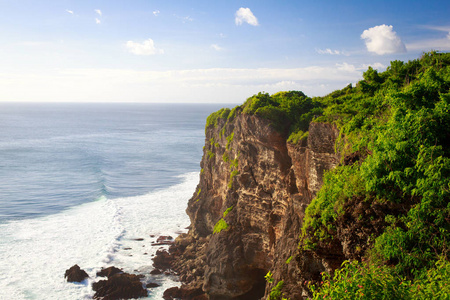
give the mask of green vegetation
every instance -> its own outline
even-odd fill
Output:
[[[284,299],[281,291],[283,287],[284,283],[282,280],[278,282],[276,286],[272,288],[268,298],[268,300],[279,300]]]
[[[219,233],[223,230],[225,230],[229,228],[229,226],[227,222],[222,218],[214,225],[213,232],[214,234]]]
[[[237,157],[235,159],[231,160],[230,161],[230,168],[231,170],[235,169],[236,170],[238,169],[238,165],[239,161],[238,158],[240,154],[238,153]]]
[[[243,111],[244,113],[257,115],[272,121],[272,126],[276,129],[283,132],[287,130],[289,134],[296,133],[300,131],[304,132],[308,130],[309,124],[315,115],[321,115],[323,105],[318,101],[312,99],[306,96],[301,91],[290,91],[288,92],[281,92],[271,95],[267,93],[260,93],[249,98],[247,100],[243,105]]]
[[[269,270],[267,274],[266,274],[264,278],[265,278],[266,282],[271,283],[273,283],[273,275],[271,271]]]
[[[367,244],[358,245],[358,251],[367,246],[367,251],[361,254],[370,264],[348,263],[331,278],[326,273],[322,287],[310,287],[314,292],[314,299],[408,299],[437,299],[448,299],[437,295],[448,295],[449,277],[450,205],[450,53],[425,53],[420,59],[405,63],[394,60],[384,73],[379,73],[369,67],[356,87],[349,86],[317,100],[323,104],[323,114],[316,121],[336,123],[341,132],[336,148],[344,155],[358,154],[358,162],[341,165],[326,174],[322,188],[307,209],[303,227],[301,246],[304,250],[314,251],[338,238],[336,233],[343,215],[350,212],[359,203],[365,203],[369,207],[397,207],[398,209],[387,210],[381,231],[367,239]],[[360,218],[353,221],[364,222],[368,227],[371,220]],[[446,294],[438,294],[441,287],[446,287]]]
[[[224,159],[224,162],[229,162],[229,155],[227,151],[226,150],[222,156],[223,161]]]
[[[233,186],[233,178],[240,173],[239,172],[238,170],[233,170],[230,175],[229,184],[228,182],[228,187],[230,190]]]
[[[281,280],[272,288],[267,299],[268,300],[290,300],[283,297],[282,291],[281,291],[284,285],[284,281],[282,280]],[[267,283],[272,284],[274,281],[272,272],[269,270],[267,274],[264,277]]]
[[[307,139],[309,132],[308,131],[304,132],[301,130],[299,130],[299,131],[291,133],[287,141],[293,144],[297,144],[302,141]]]
[[[215,154],[216,153],[211,152],[213,151],[207,150],[207,154],[209,159],[210,159],[214,158]]]
[[[293,256],[290,256],[286,261],[286,262],[284,263],[289,264],[293,258]]]
[[[312,299],[400,299],[448,299],[450,292],[450,286],[448,283],[450,276],[450,263],[445,258],[437,261],[435,266],[431,268],[426,272],[422,272],[414,281],[406,280],[397,275],[393,274],[389,267],[362,263],[355,261],[351,262],[345,261],[341,269],[336,270],[333,277],[326,273],[322,273],[322,286],[317,286],[310,284],[309,287],[313,293]]]
[[[223,214],[223,217],[224,219],[233,208],[233,206],[232,206],[228,208],[227,208]]]
[[[230,171],[231,169],[230,177],[228,185],[229,190],[230,189],[232,189],[233,185],[233,178],[237,175],[239,174],[238,167],[239,162],[238,158],[240,154],[239,152],[237,156],[235,159],[231,160],[229,160],[230,164]]]
[[[229,115],[231,110],[227,108],[223,108],[218,111],[213,113],[207,117],[206,123],[205,130],[209,127],[212,126],[217,127],[218,121],[220,119],[227,119],[227,118]]]
[[[225,230],[229,228],[229,226],[227,222],[224,219],[233,208],[233,205],[225,210],[223,214],[223,218],[220,219],[215,225],[213,229],[213,232],[214,234],[219,233],[223,230]]]
[[[240,106],[233,108],[230,112],[227,118],[227,121],[231,121],[235,119],[234,118],[237,116],[237,111],[239,107]]]
[[[229,147],[234,138],[234,132],[233,132],[227,137],[226,138],[227,140],[226,149],[229,150]]]
[[[267,93],[260,93],[247,99],[245,103],[232,109],[224,108],[211,114],[207,119],[206,128],[212,126],[217,127],[219,118],[226,120],[219,134],[220,138],[225,132],[225,125],[232,121],[241,113],[255,115],[262,117],[271,121],[271,125],[276,129],[288,135],[293,135],[290,139],[291,143],[307,138],[307,133],[309,124],[315,116],[320,116],[323,111],[324,104],[316,99],[312,99],[306,96],[301,91],[290,91],[286,92],[281,92],[271,95]],[[227,139],[227,150],[234,136],[234,132]]]

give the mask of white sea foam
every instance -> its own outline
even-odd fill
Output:
[[[102,198],[97,201],[81,205],[57,214],[35,219],[8,222],[0,225],[0,299],[90,299],[93,294],[90,283],[92,279],[80,284],[67,283],[64,278],[64,271],[76,263],[94,279],[97,271],[104,267],[113,265],[131,273],[148,274],[152,269],[151,258],[158,248],[150,244],[160,235],[170,235],[174,237],[181,231],[185,232],[190,221],[185,213],[187,201],[193,193],[198,180],[198,173],[190,173],[182,176],[183,180],[180,184],[141,196],[113,199]],[[146,277],[145,281],[153,281],[162,285],[150,291],[148,299],[161,299],[163,290],[178,283],[162,275],[158,277]]]

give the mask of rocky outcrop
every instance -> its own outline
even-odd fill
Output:
[[[110,267],[106,268],[102,268],[101,271],[97,272],[96,275],[102,277],[108,277],[108,278],[116,274],[119,274],[124,272],[120,269],[113,266]]]
[[[211,299],[259,299],[267,295],[276,284],[283,280],[283,293],[292,299],[302,299],[301,283],[308,271],[315,274],[330,267],[330,263],[313,257],[302,262],[297,251],[305,209],[321,186],[324,172],[338,164],[339,158],[334,149],[338,131],[333,125],[319,123],[310,123],[308,140],[295,145],[288,143],[285,135],[274,129],[268,120],[239,112],[239,107],[234,120],[219,119],[216,126],[210,125],[206,131],[206,142],[202,160],[200,181],[194,195],[189,201],[187,210],[191,223],[188,234],[179,236],[170,251],[175,261],[171,267],[178,272],[183,283],[180,289],[202,291]],[[267,285],[264,276],[272,271],[272,283]]]
[[[89,277],[88,274],[77,265],[75,265],[65,271],[65,276],[64,276],[67,280],[69,282],[81,282],[88,278]]]
[[[140,280],[141,277],[137,275],[125,273],[116,273],[116,274],[109,276],[107,280],[101,280],[92,284],[92,287],[95,292],[93,299],[113,300],[118,299],[130,299],[135,298],[146,297],[148,294],[147,290],[143,288],[143,285]]]

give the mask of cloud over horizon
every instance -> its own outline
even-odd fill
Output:
[[[230,68],[186,69],[160,71],[140,71],[129,69],[69,69],[49,70],[45,73],[37,73],[15,74],[0,72],[0,77],[5,78],[0,83],[0,89],[5,97],[11,101],[27,101],[32,96],[41,101],[62,101],[70,102],[91,101],[85,99],[94,99],[99,102],[121,102],[125,101],[142,102],[159,102],[163,101],[188,102],[202,102],[209,103],[213,93],[216,102],[227,102],[240,103],[250,96],[261,91],[275,93],[281,90],[301,90],[310,96],[322,96],[336,89],[345,87],[348,83],[355,83],[361,78],[363,70],[359,66],[344,62],[340,64],[331,64],[327,66],[312,66],[301,68]],[[27,88],[23,88],[23,82],[31,82]],[[53,82],[49,94],[48,82]]]
[[[432,50],[446,51],[450,51],[450,26],[425,26],[423,27],[430,30],[442,32],[442,35],[439,37],[428,39],[417,40],[407,44],[406,46],[408,50],[419,50],[425,52]]]
[[[366,30],[361,34],[361,39],[364,40],[368,51],[380,55],[398,53],[402,53],[406,52],[406,48],[404,44],[400,38],[394,30],[393,32],[393,26],[384,24],[377,26],[373,27]]]
[[[249,24],[253,26],[258,26],[259,24],[257,19],[249,8],[245,8],[241,7],[240,9],[236,11],[235,16],[235,21],[236,25],[242,25],[244,22]]]
[[[340,51],[336,50],[332,50],[329,48],[328,48],[324,50],[323,49],[319,49],[315,50],[320,54],[324,54],[337,55],[343,54]]]
[[[154,42],[152,39],[148,39],[141,43],[131,41],[127,41],[126,46],[129,51],[130,52],[136,55],[149,55],[164,54],[164,50],[162,49],[157,49],[154,44]]]

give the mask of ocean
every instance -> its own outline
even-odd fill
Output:
[[[147,275],[152,269],[152,255],[160,248],[150,245],[161,235],[175,236],[185,231],[190,222],[185,210],[199,180],[200,162],[205,141],[204,128],[207,115],[226,105],[214,104],[34,104],[2,103],[0,107],[0,299],[91,299],[94,293],[90,287],[95,275],[102,267],[115,266],[127,272]],[[179,285],[175,278],[163,275],[145,277],[144,282],[156,282],[161,286],[149,290],[148,299],[161,299],[165,288]],[[80,284],[67,283],[64,278],[65,271],[76,263],[89,274],[90,279]]]

